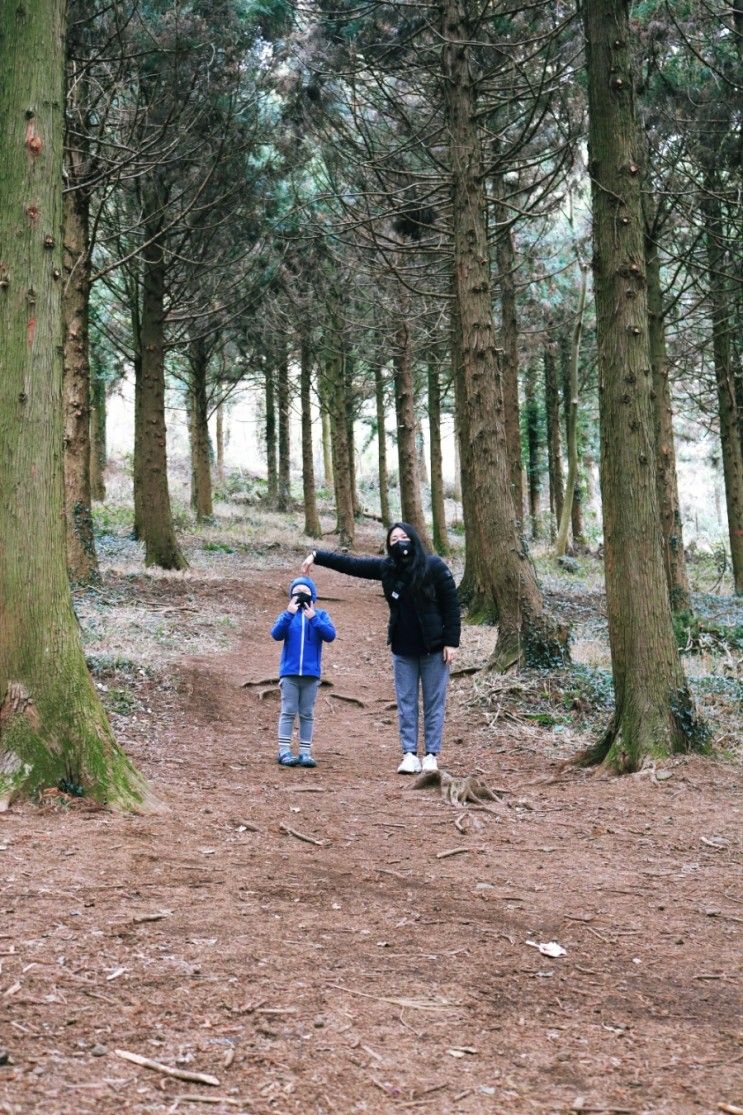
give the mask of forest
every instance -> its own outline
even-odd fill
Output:
[[[0,1112],[166,1112],[205,1104],[224,1112],[624,1113],[628,1115],[743,1114],[740,843],[743,682],[743,0],[188,0],[0,0],[0,999]],[[425,774],[402,780],[406,706],[397,671],[408,580],[391,581],[395,525],[455,587],[462,630],[440,642],[448,684],[442,753],[432,745],[424,681]],[[287,671],[271,632],[278,614],[313,623],[315,602],[334,622],[316,684],[314,770],[281,770]],[[421,657],[432,651],[415,587]],[[294,607],[302,573],[313,591]]]

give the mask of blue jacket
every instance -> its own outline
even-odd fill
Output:
[[[271,632],[273,638],[284,643],[281,656],[279,672],[280,676],[302,676],[321,677],[322,642],[332,642],[336,636],[335,628],[327,612],[321,609],[316,609],[314,618],[308,619],[301,608],[297,613],[293,614],[286,610],[277,617]]]

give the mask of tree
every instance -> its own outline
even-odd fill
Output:
[[[0,321],[3,342],[0,405],[0,809],[15,796],[59,784],[119,807],[142,809],[151,804],[145,782],[116,744],[86,667],[67,579],[62,464],[62,178],[65,0],[31,0],[23,6],[4,0],[0,3],[0,177],[3,203],[0,215]]]
[[[620,772],[638,770],[647,758],[691,749],[701,737],[676,646],[664,569],[655,472],[655,447],[641,182],[633,90],[628,0],[587,0],[582,9],[586,41],[589,114],[589,166],[592,187],[594,296],[596,305],[600,385],[601,479],[603,506],[607,610],[615,694],[615,714],[603,738],[585,757],[586,761],[602,761]]]

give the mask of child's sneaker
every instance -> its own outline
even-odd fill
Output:
[[[291,767],[296,766],[300,761],[299,757],[294,755],[290,752],[283,752],[278,755],[277,760],[279,765]]]
[[[318,765],[310,753],[301,753],[296,761],[299,766],[306,768],[313,768]]]
[[[434,772],[438,770],[438,767],[436,755],[432,754],[426,754],[423,759],[421,767],[422,772]]]
[[[400,764],[397,769],[397,773],[406,774],[417,774],[421,772],[421,763],[417,756],[414,752],[406,752]]]

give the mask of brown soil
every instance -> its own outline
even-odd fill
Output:
[[[547,1113],[578,1111],[679,1115],[743,1103],[743,1040],[740,985],[743,890],[740,872],[739,768],[699,758],[622,781],[558,768],[544,732],[481,713],[468,676],[453,682],[443,764],[455,774],[478,773],[510,803],[494,813],[454,807],[395,773],[398,751],[382,601],[377,586],[317,570],[317,580],[340,635],[325,654],[326,678],[316,709],[316,770],[280,769],[275,763],[276,686],[240,686],[275,674],[279,652],[268,631],[283,602],[287,568],[253,572],[244,576],[188,582],[184,629],[196,605],[219,598],[237,621],[241,637],[234,650],[179,662],[166,681],[143,676],[137,695],[143,715],[122,722],[121,739],[171,811],[147,818],[114,815],[50,794],[42,806],[18,806],[0,818],[2,1044],[11,1058],[0,1070],[0,1110],[7,1112],[157,1112],[205,1109],[225,1112],[278,1113],[380,1112]],[[177,1080],[119,1058],[114,1051],[127,1050],[180,1069],[216,1075],[216,1087]],[[187,592],[178,579],[140,577],[138,597],[177,609]],[[530,944],[555,941],[567,952],[554,960]]]

